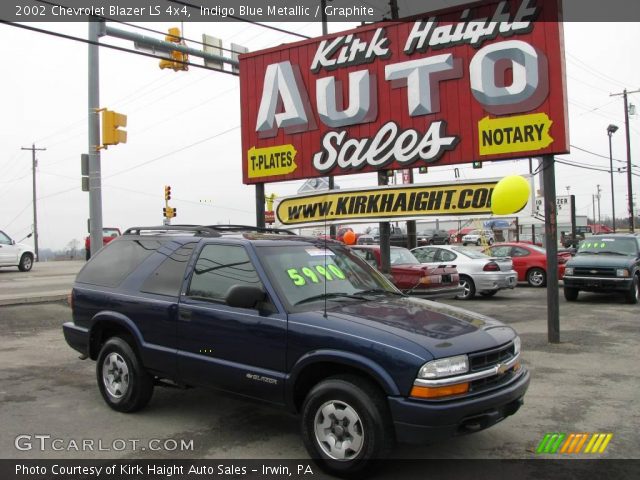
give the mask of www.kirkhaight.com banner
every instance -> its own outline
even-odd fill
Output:
[[[6,0],[0,3],[0,18],[5,21],[16,22],[54,22],[87,21],[88,16],[101,17],[108,20],[135,22],[207,22],[230,21],[283,22],[319,22],[324,20],[330,22],[376,22],[393,18],[390,0],[328,0],[323,4],[318,0],[109,0]],[[578,0],[562,0],[564,21],[640,21],[640,2],[625,0],[591,1]],[[477,5],[482,2],[467,0],[420,0],[420,1],[397,1],[397,18],[407,18],[427,12],[468,4]]]

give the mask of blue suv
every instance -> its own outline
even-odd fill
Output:
[[[96,253],[77,276],[71,295],[73,321],[62,326],[67,343],[85,357],[96,361],[97,384],[106,403],[118,412],[134,412],[148,404],[155,386],[208,386],[263,400],[300,414],[302,436],[308,452],[325,470],[338,474],[352,474],[366,469],[372,459],[384,457],[396,441],[418,443],[479,431],[518,411],[529,383],[529,372],[521,365],[520,339],[512,328],[483,315],[402,294],[380,273],[343,244],[329,240],[296,236],[287,231],[240,226],[164,226],[132,228]]]

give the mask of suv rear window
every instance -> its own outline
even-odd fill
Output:
[[[142,292],[175,297],[179,295],[184,278],[187,265],[196,243],[190,243],[181,247],[164,260],[160,265],[145,281],[141,289]]]
[[[78,274],[77,281],[83,283],[107,287],[116,287],[148,257],[161,247],[163,242],[156,240],[148,239],[138,240],[120,240],[111,242],[95,255]]]

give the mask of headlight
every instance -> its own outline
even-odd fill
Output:
[[[625,269],[617,269],[616,272],[616,276],[619,277],[629,277],[629,270]]]
[[[514,345],[514,356],[516,356],[520,353],[521,349],[521,340],[519,336],[516,336],[513,341]]]
[[[430,361],[422,366],[418,374],[418,378],[423,379],[434,379],[456,375],[462,374],[468,372],[469,366],[468,358],[465,354],[453,357],[446,358]]]
[[[565,270],[565,276],[569,275],[570,276],[574,274],[574,268],[572,267],[566,267]]]

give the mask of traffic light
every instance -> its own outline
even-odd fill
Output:
[[[423,166],[419,167],[419,172],[420,174],[424,174],[428,173],[428,167],[426,166]]]
[[[161,69],[170,68],[176,71],[182,70],[187,71],[188,69],[188,65],[182,62],[188,62],[188,54],[175,50],[170,52],[170,59],[160,59],[159,66]],[[165,37],[166,42],[171,42],[182,45],[186,45],[184,41],[181,37],[180,29],[176,27],[171,27]]]
[[[166,218],[173,218],[177,216],[177,209],[172,207],[163,207],[163,216]]]
[[[166,201],[170,200],[171,198],[171,186],[165,185],[164,190],[164,196]]]
[[[481,169],[482,167],[482,162],[480,161],[475,161],[471,164],[473,165],[473,169]]]
[[[119,128],[127,126],[127,116],[110,110],[104,109],[102,112],[102,146],[114,145],[127,142],[127,132]]]

